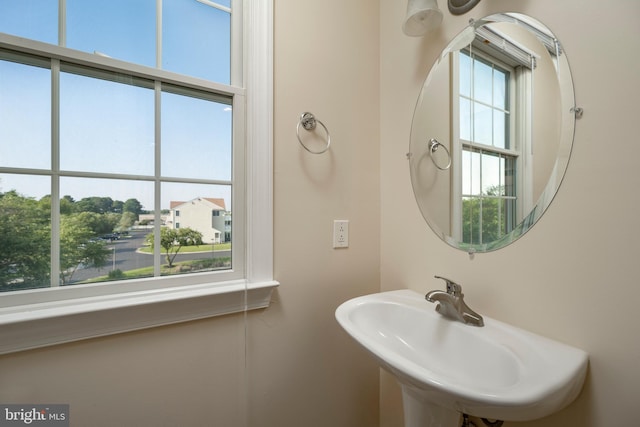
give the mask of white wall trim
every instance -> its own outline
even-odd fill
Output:
[[[250,283],[271,280],[273,273],[273,98],[273,0],[245,0],[245,87],[247,91],[247,129],[246,133],[247,145],[246,157],[247,161],[247,198],[253,202],[247,206],[247,277]]]
[[[106,295],[26,305],[0,310],[0,354],[4,354],[86,339],[99,337],[227,314],[268,307],[273,289],[279,285],[274,281],[250,284],[242,280],[223,284],[217,283],[175,288],[149,290],[116,295]]]

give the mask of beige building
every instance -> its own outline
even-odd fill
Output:
[[[231,240],[231,215],[226,211],[224,198],[203,198],[199,197],[188,201],[171,201],[169,214],[166,219],[164,225],[173,229],[190,228],[202,232],[204,243],[223,243]]]

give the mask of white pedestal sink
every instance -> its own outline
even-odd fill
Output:
[[[492,419],[524,421],[545,417],[565,407],[575,399],[582,388],[588,364],[588,356],[584,351],[523,330],[484,316],[485,327],[477,327],[446,319],[435,311],[434,305],[427,302],[422,294],[409,290],[401,290],[358,297],[343,303],[336,311],[336,317],[341,326],[379,361],[382,367],[394,374],[402,386],[406,427],[459,427],[461,413]]]

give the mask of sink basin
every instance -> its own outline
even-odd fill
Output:
[[[373,355],[384,368],[394,374],[402,386],[406,426],[459,426],[460,412],[490,419],[525,421],[545,417],[565,407],[575,399],[581,390],[587,370],[588,355],[583,351],[484,316],[485,327],[471,326],[445,318],[435,311],[435,305],[426,301],[423,295],[411,290],[400,290],[358,297],[343,303],[336,311],[336,320],[355,340]]]

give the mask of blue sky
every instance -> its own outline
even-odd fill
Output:
[[[154,91],[146,87],[87,77],[71,73],[62,73],[60,108],[60,166],[64,170],[152,175],[154,170]],[[162,96],[162,175],[227,180],[231,178],[231,112],[228,105],[193,97],[164,92]],[[0,167],[48,168],[50,164],[50,70],[0,60]],[[155,0],[113,0],[109,1],[67,0],[67,47],[93,53],[98,53],[152,67],[156,65],[155,26]],[[163,0],[162,69],[229,84],[229,14],[194,0]],[[0,32],[57,44],[57,2],[49,0],[2,0],[0,4]],[[147,182],[128,182],[63,178],[61,182],[61,195],[69,194],[76,199],[91,196],[108,196],[118,200],[136,198],[149,210],[153,210],[153,185]],[[230,208],[230,192],[228,186],[213,186],[164,184],[162,208],[167,208],[170,200],[188,200],[195,197],[225,197]],[[14,189],[37,198],[50,193],[48,178],[0,174],[0,192]],[[217,2],[229,7],[230,0]]]

